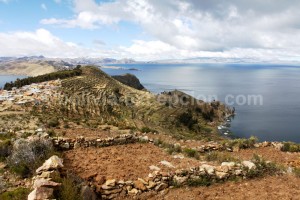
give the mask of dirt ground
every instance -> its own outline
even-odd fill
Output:
[[[149,166],[153,165],[159,167],[164,172],[174,171],[177,169],[184,169],[200,165],[200,161],[188,158],[175,158],[160,148],[152,144],[129,144],[127,145],[123,145],[100,148],[94,148],[76,149],[68,151],[64,153],[64,164],[66,169],[70,169],[78,175],[83,178],[87,177],[90,174],[96,173],[99,176],[103,176],[107,178],[112,178],[120,180],[135,180],[138,178],[146,178],[150,172]],[[169,168],[159,163],[163,160],[170,162],[175,168]]]
[[[300,199],[300,178],[297,178],[291,175],[284,175],[282,176],[275,176],[238,182],[229,182],[221,184],[218,184],[207,187],[201,187],[172,189],[167,192],[163,194],[146,193],[138,197],[137,199],[168,200],[182,199],[187,200],[210,200],[214,199],[231,200],[296,200]]]
[[[274,149],[276,148],[270,147],[260,147],[262,148],[247,149],[243,149],[238,152],[232,152],[231,155],[242,160],[250,160],[253,156],[253,154],[256,154],[261,156],[265,159],[279,164],[286,165],[291,162],[294,161],[300,160],[300,153],[296,153],[284,152]]]

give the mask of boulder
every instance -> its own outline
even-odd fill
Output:
[[[128,190],[128,194],[130,195],[134,195],[138,194],[139,191],[135,188],[134,188],[130,190]]]
[[[40,179],[36,179],[34,182],[33,187],[35,189],[41,187],[53,188],[56,187],[60,186],[62,184],[54,182],[47,179],[42,178],[38,178]]]
[[[148,190],[147,189],[142,181],[138,180],[133,182],[134,183],[134,187],[142,191]]]
[[[59,158],[59,157],[55,155],[55,156],[50,157],[49,159],[45,161],[43,165],[36,170],[36,173],[40,174],[41,173],[44,171],[56,170],[62,168],[63,166],[63,160]]]
[[[155,187],[156,192],[157,191],[160,191],[165,189],[169,186],[165,183],[161,183]]]
[[[215,175],[216,173],[216,175],[219,179],[223,179],[227,177],[228,175],[228,173],[216,171]]]
[[[39,200],[52,199],[53,197],[53,192],[54,190],[52,188],[40,187],[35,189],[28,195],[28,200]]]
[[[160,161],[160,165],[161,164],[167,167],[171,168],[175,168],[176,167],[169,162],[164,160],[165,161]]]
[[[207,174],[212,175],[214,175],[215,169],[215,167],[210,165],[204,164],[200,166],[200,168],[204,168],[207,173]]]
[[[114,187],[116,184],[116,180],[114,179],[110,179],[106,181],[104,185],[110,187]]]
[[[160,171],[161,169],[159,167],[152,165],[148,167],[150,168],[149,169],[153,171]]]
[[[242,164],[243,166],[248,168],[249,170],[256,169],[256,166],[253,162],[249,161],[243,161]]]
[[[175,182],[180,185],[182,185],[187,181],[188,177],[180,177],[175,175],[173,178],[174,182]]]
[[[236,163],[234,162],[223,162],[222,161],[221,166],[227,166],[229,169],[230,170],[235,167]]]
[[[97,197],[94,191],[88,186],[83,186],[81,189],[80,195],[81,195],[82,200],[97,200]]]

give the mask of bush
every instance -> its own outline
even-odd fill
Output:
[[[58,191],[55,194],[56,199],[61,200],[80,200],[82,199],[80,195],[80,187],[82,180],[80,180],[76,177],[72,175],[66,175],[68,176],[64,178],[60,181],[58,182],[61,182],[61,186],[60,186]]]
[[[47,125],[49,128],[53,128],[58,126],[59,124],[59,122],[57,118],[51,118],[51,119],[47,121]]]
[[[187,185],[192,187],[203,186],[209,186],[213,183],[212,182],[208,177],[199,177],[201,178],[194,179],[190,179],[187,181]]]
[[[300,145],[292,142],[285,142],[284,141],[283,146],[281,150],[285,152],[299,152],[300,150]]]
[[[228,153],[218,152],[210,152],[205,155],[205,160],[210,161],[215,161],[219,163],[226,162],[235,162],[239,160],[233,157]]]
[[[1,194],[0,195],[0,199],[3,200],[22,200],[27,199],[27,197],[30,192],[30,190],[26,188],[18,188],[12,191],[8,191]]]
[[[295,176],[300,178],[300,168],[295,168],[294,167],[293,172],[295,175]]]
[[[233,147],[239,147],[240,149],[253,148],[255,144],[258,140],[256,137],[252,136],[248,139],[243,138],[231,140],[225,144],[226,146]]]
[[[276,164],[272,162],[268,162],[266,161],[261,157],[255,154],[254,153],[252,160],[255,165],[256,165],[256,169],[253,169],[249,170],[247,174],[245,175],[249,178],[259,177],[267,175],[273,175],[278,173],[281,171],[280,167],[276,165]]]
[[[8,163],[11,170],[17,174],[23,177],[28,177],[34,173],[35,169],[41,165],[44,161],[54,153],[53,150],[52,142],[50,140],[42,139],[38,139],[31,141],[26,140],[22,139],[18,139],[20,140],[16,141],[13,147],[11,156],[8,159]]]
[[[4,161],[11,153],[12,147],[11,141],[10,140],[6,140],[2,142],[0,142],[0,161]]]
[[[142,127],[141,132],[146,133],[151,133],[149,132],[155,133],[159,132],[155,130],[148,127]]]
[[[184,148],[184,152],[188,157],[192,157],[198,159],[199,159],[199,153],[194,149],[186,148],[185,150]]]

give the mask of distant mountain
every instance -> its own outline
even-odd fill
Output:
[[[111,58],[47,58],[41,55],[42,56],[38,56],[14,57],[0,57],[0,74],[7,75],[20,75],[35,76],[53,72],[67,69],[71,69],[78,65],[93,65],[98,66],[108,64],[123,64],[138,63],[132,59],[127,59],[127,58],[119,60]]]

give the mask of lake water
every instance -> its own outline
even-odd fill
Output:
[[[0,75],[0,88],[3,88],[5,84],[5,83],[9,82],[14,81],[18,78],[24,78],[27,76],[23,76],[9,75]]]
[[[273,141],[289,141],[300,142],[300,67],[273,65],[243,65],[199,64],[180,64],[176,65],[160,64],[129,64],[125,65],[116,65],[125,68],[136,68],[140,71],[128,70],[102,69],[110,75],[117,75],[127,73],[135,74],[146,88],[152,92],[157,93],[168,90],[172,90],[176,89],[181,90],[196,97],[204,98],[215,97],[224,103],[226,96],[232,97],[229,103],[233,103],[237,114],[231,124],[231,130],[235,136],[244,137],[256,136],[262,141],[266,140]],[[254,105],[255,102],[250,102],[250,105],[237,105],[242,103],[243,98],[251,95],[259,95],[264,98],[262,104]],[[0,76],[0,88],[6,83],[22,77],[22,76]],[[238,97],[238,102],[232,100]]]
[[[131,73],[135,74],[146,88],[152,92],[157,93],[167,90],[172,90],[176,89],[181,90],[196,97],[209,100],[209,97],[217,97],[218,100],[225,102],[227,96],[228,103],[233,103],[237,114],[231,124],[231,130],[235,136],[244,137],[256,136],[262,141],[266,140],[273,141],[289,141],[300,142],[300,67],[277,65],[256,65],[234,64],[227,65],[217,64],[141,64],[128,64],[124,65],[113,65],[128,68],[135,68],[141,71],[126,70],[102,69],[110,75],[117,75],[127,73]],[[252,98],[256,97],[256,103]],[[245,98],[247,101],[244,105]]]

